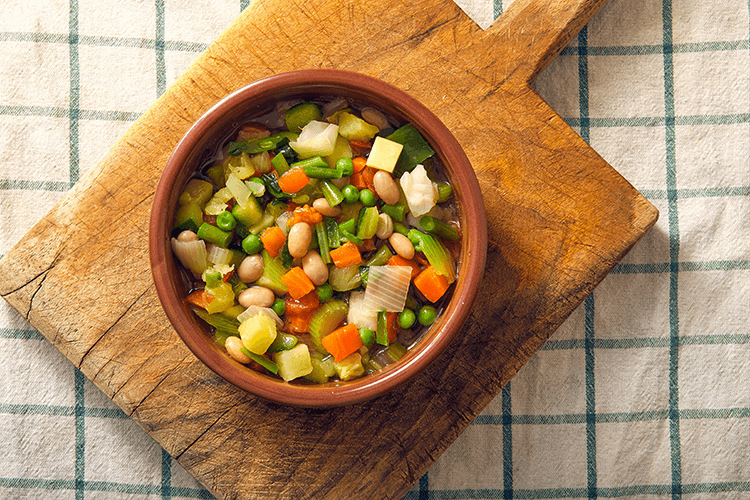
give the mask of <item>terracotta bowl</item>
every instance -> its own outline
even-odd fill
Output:
[[[179,335],[193,353],[214,372],[232,384],[253,394],[278,403],[307,407],[332,407],[362,402],[386,393],[416,376],[447,348],[468,316],[484,270],[487,241],[486,217],[478,183],[468,159],[451,133],[426,107],[396,87],[366,75],[338,70],[302,70],[269,77],[251,84],[228,96],[214,106],[192,126],[177,146],[167,163],[156,190],[150,223],[149,246],[152,271],[158,296],[169,319]],[[453,187],[461,225],[463,229],[458,276],[451,299],[438,319],[402,359],[376,373],[356,380],[315,385],[297,382],[289,383],[252,370],[231,359],[213,339],[211,332],[188,308],[185,301],[187,291],[178,271],[170,247],[170,236],[179,193],[202,159],[218,148],[239,125],[282,100],[322,96],[342,96],[376,108],[399,120],[412,123],[426,138],[445,167]]]

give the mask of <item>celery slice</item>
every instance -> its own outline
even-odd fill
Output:
[[[347,316],[348,312],[348,305],[344,301],[334,299],[324,303],[312,315],[309,322],[309,331],[313,343],[318,350],[322,353],[327,353],[320,340],[337,328],[344,320]]]
[[[208,324],[218,330],[235,335],[239,335],[239,321],[238,321],[220,313],[211,314],[200,308],[193,308],[195,314]]]
[[[336,267],[332,267],[329,272],[329,284],[334,291],[341,292],[348,291],[358,287],[362,284],[362,276],[360,270],[360,266],[355,265],[340,268]]]
[[[269,288],[279,295],[285,294],[288,290],[281,280],[281,276],[285,274],[287,271],[279,257],[273,258],[265,249],[261,251],[264,267],[263,273],[257,281],[257,284]]]
[[[456,279],[456,266],[449,251],[446,248],[436,237],[424,233],[415,229],[410,229],[408,235],[409,239],[413,242],[417,242],[421,250],[425,255],[430,264],[435,268],[438,273],[444,276],[448,279],[449,283],[453,283]]]

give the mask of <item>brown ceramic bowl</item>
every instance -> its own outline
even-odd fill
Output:
[[[452,134],[425,106],[394,86],[365,75],[337,70],[302,70],[269,77],[251,84],[220,101],[195,123],[179,143],[167,163],[156,190],[150,223],[149,246],[152,271],[158,296],[169,319],[181,338],[198,358],[222,378],[255,395],[280,403],[306,407],[331,407],[361,402],[386,393],[413,378],[446,349],[467,318],[484,270],[487,240],[486,219],[478,182],[466,156]],[[376,373],[356,380],[315,385],[302,382],[287,382],[252,370],[232,360],[215,341],[209,329],[188,308],[185,301],[187,291],[178,271],[170,247],[170,236],[179,193],[202,159],[221,145],[228,135],[241,124],[279,101],[300,98],[318,97],[322,95],[342,96],[376,108],[399,120],[412,123],[430,143],[445,167],[453,187],[463,231],[458,276],[451,299],[438,319],[402,359]]]

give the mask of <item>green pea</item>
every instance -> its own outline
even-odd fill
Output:
[[[332,298],[333,294],[333,288],[327,283],[325,283],[316,287],[316,291],[317,291],[320,302],[324,302]]]
[[[259,235],[255,234],[249,234],[242,242],[242,247],[245,252],[249,255],[257,254],[263,247],[263,245]]]
[[[358,331],[362,341],[363,345],[369,347],[373,345],[375,341],[375,332],[372,330],[364,328],[358,329]]]
[[[344,202],[350,205],[356,203],[359,199],[360,195],[359,191],[354,185],[348,184],[341,189],[341,191],[344,196]]]
[[[437,316],[437,311],[434,307],[429,305],[426,305],[421,307],[418,313],[418,320],[420,324],[424,326],[428,326],[432,324],[436,320]]]
[[[236,227],[237,223],[236,219],[232,213],[226,210],[217,215],[216,221],[217,227],[225,231],[230,231]]]
[[[272,310],[279,316],[280,316],[284,315],[285,311],[285,302],[283,299],[277,298],[273,303],[271,307]]]
[[[359,192],[359,199],[362,204],[366,207],[374,207],[377,201],[375,196],[370,189],[365,188]]]
[[[407,308],[400,312],[397,318],[399,326],[403,329],[408,329],[412,327],[416,321],[416,313],[411,309]]]

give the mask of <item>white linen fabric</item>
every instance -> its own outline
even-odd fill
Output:
[[[700,0],[610,0],[537,81],[534,87],[571,126],[660,210],[661,219],[407,494],[407,499],[594,498],[750,498],[750,26],[750,6],[747,0],[707,2]],[[0,7],[0,253],[4,255],[46,213],[212,40],[247,6],[250,0],[79,0],[57,1],[6,0]],[[0,499],[166,499],[211,498],[210,494],[4,302],[0,303]],[[499,0],[461,0],[461,6],[485,28],[510,5]]]

